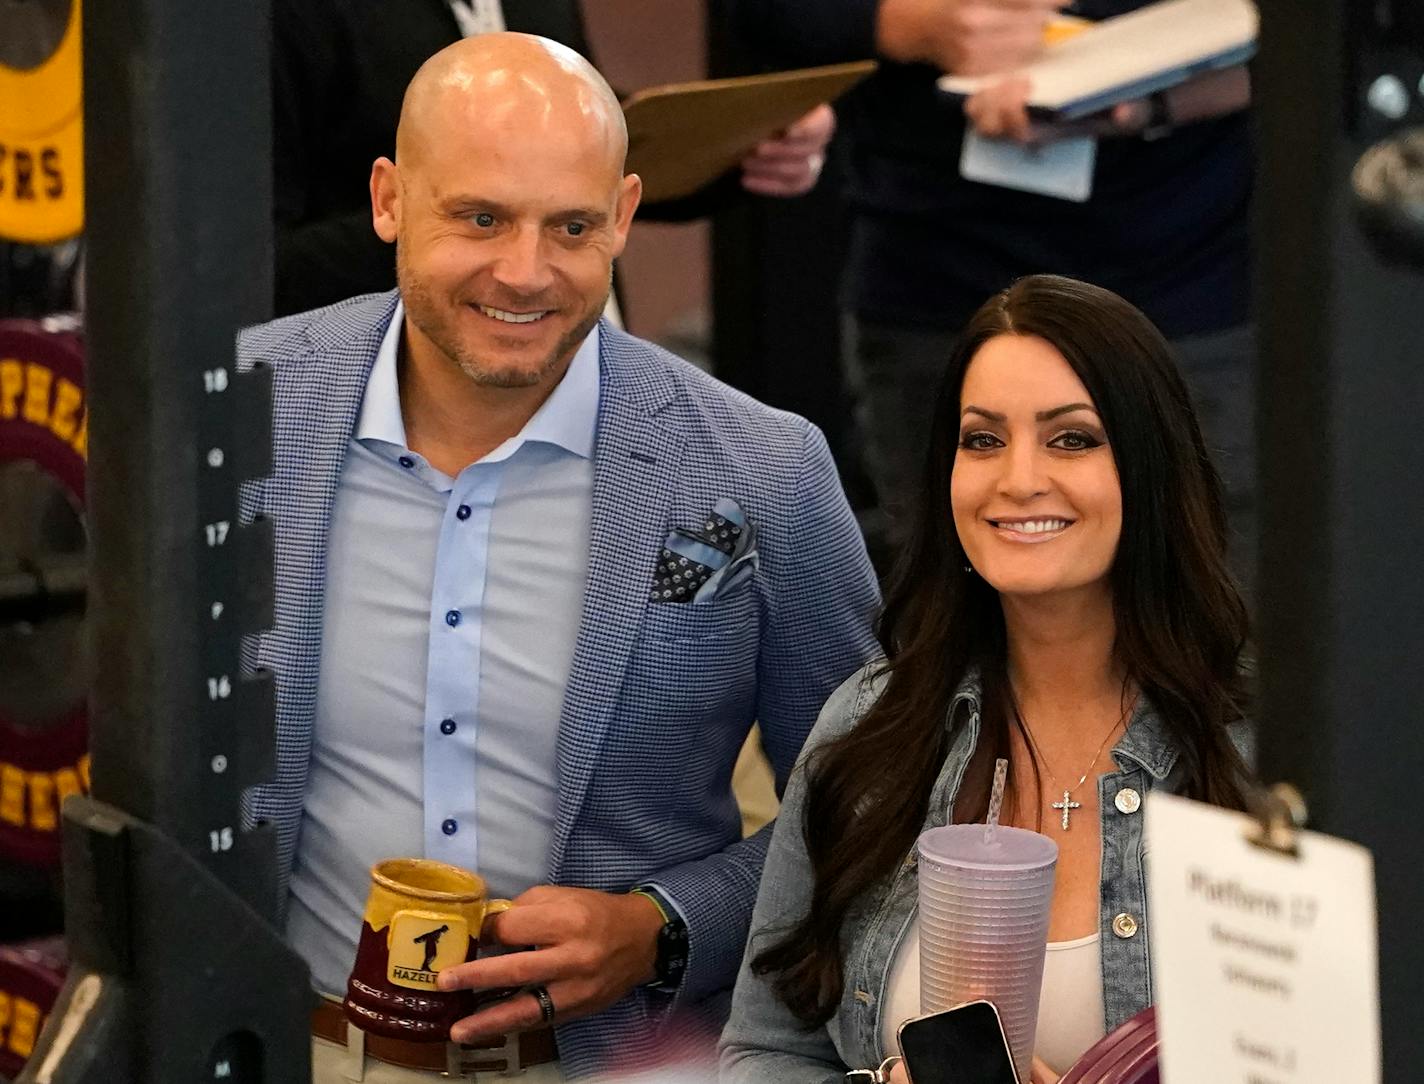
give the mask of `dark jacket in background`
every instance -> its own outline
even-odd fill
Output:
[[[424,61],[462,36],[446,0],[275,0],[273,7],[273,98],[276,315],[316,308],[360,294],[385,291],[395,286],[394,248],[379,240],[372,230],[368,183],[373,160],[394,155],[395,135],[406,86]],[[503,0],[504,17],[508,30],[541,35],[590,56],[579,0]],[[673,221],[704,215],[740,189],[735,174],[692,196],[639,209],[639,218]]]
[[[888,64],[837,105],[850,138],[849,196],[854,214],[844,306],[865,322],[955,329],[990,295],[1024,273],[1053,272],[1086,279],[1119,293],[1141,307],[1169,338],[1233,327],[1247,321],[1249,207],[1252,172],[1250,121],[1245,112],[1181,128],[1154,142],[1135,137],[1100,139],[1092,197],[1082,204],[965,181],[958,166],[965,124],[960,101],[938,93],[930,66]],[[836,62],[873,56],[877,0],[721,0],[743,41],[779,67]],[[1073,10],[1094,20],[1142,7],[1149,0],[1080,0]]]

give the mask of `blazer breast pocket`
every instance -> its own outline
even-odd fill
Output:
[[[758,597],[750,576],[745,583],[736,586],[728,595],[720,595],[706,604],[647,602],[639,639],[661,642],[692,642],[728,639],[745,634],[747,627],[753,625],[758,614]]]

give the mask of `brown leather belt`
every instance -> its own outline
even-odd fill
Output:
[[[454,1058],[450,1043],[419,1043],[367,1034],[363,1035],[365,1055],[399,1067],[446,1073],[454,1066],[463,1072],[505,1072],[553,1062],[558,1057],[552,1028],[545,1027],[508,1036],[507,1041],[517,1044],[517,1065],[510,1067],[506,1052],[506,1039],[502,1038],[482,1044],[457,1046]],[[314,1035],[343,1047],[347,1046],[348,1022],[340,1003],[323,1001],[312,1014],[311,1028]]]

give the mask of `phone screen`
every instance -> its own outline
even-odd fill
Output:
[[[987,1001],[977,1001],[948,1010],[907,1021],[898,1032],[905,1067],[913,1084],[1019,1084],[995,1007]]]

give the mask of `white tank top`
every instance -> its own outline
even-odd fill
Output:
[[[1085,1051],[1105,1035],[1103,986],[1098,932],[1068,942],[1050,942],[1047,947],[1034,1052],[1053,1070],[1062,1075]],[[920,923],[916,915],[899,948],[889,974],[881,1016],[882,1045],[886,1054],[898,1053],[897,1030],[904,1020],[920,1015]]]

